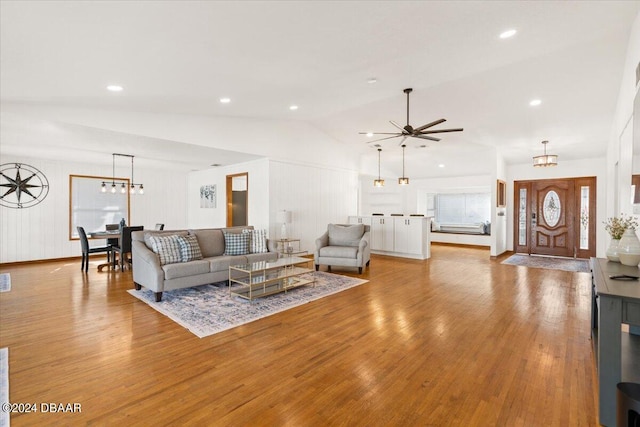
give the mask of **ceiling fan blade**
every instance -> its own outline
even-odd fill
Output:
[[[439,119],[432,122],[424,125],[413,130],[416,132],[419,132],[430,127],[437,125],[446,121],[446,119],[442,118],[444,119]]]
[[[407,139],[408,135],[405,135],[399,143],[398,145],[401,146],[403,145],[405,140]]]
[[[413,135],[411,136],[417,138],[421,139],[425,139],[433,141],[440,141],[440,139],[438,138],[433,137],[426,135]]]
[[[372,134],[373,135],[398,135],[398,132],[359,132],[359,134],[364,135]]]
[[[454,128],[450,129],[446,129],[436,130],[424,131],[420,132],[421,135],[428,134],[440,133],[451,132],[458,132],[463,131],[463,128]]]
[[[404,133],[405,131],[405,129],[397,123],[395,121],[391,120],[390,119],[390,123],[394,126],[400,130]]]
[[[400,134],[394,134],[396,135],[384,138],[374,140],[365,142],[368,144],[375,142],[381,141],[389,139],[396,138],[404,135]]]

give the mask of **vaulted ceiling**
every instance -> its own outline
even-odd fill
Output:
[[[238,2],[124,1],[120,2],[40,1],[1,1],[0,6],[0,100],[4,104],[42,105],[155,113],[190,114],[260,120],[304,121],[334,140],[373,158],[376,152],[361,131],[394,132],[390,120],[406,124],[406,99],[402,89],[412,86],[410,123],[415,127],[443,117],[448,121],[438,127],[464,127],[464,132],[443,134],[441,143],[407,139],[409,159],[419,169],[467,157],[471,165],[500,152],[508,163],[525,163],[542,152],[541,140],[549,140],[548,149],[564,160],[604,156],[610,134],[631,25],[640,9],[638,1],[505,1],[299,1]],[[183,141],[161,141],[164,157],[197,167],[204,153],[188,154]],[[3,115],[3,144],[29,127]],[[51,149],[72,150],[70,137],[52,142]],[[397,139],[380,143],[398,159]],[[124,91],[115,94],[104,89],[109,84],[123,85]],[[498,35],[509,28],[518,30],[512,38],[502,39]],[[248,158],[228,152],[228,161],[237,161]],[[532,99],[542,100],[538,107],[528,105]],[[231,103],[218,102],[228,96]]]

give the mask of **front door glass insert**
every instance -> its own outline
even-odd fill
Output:
[[[580,192],[580,236],[579,241],[580,249],[589,250],[589,186],[582,186]]]
[[[524,247],[527,243],[526,233],[527,231],[527,223],[526,225],[527,217],[527,211],[526,207],[527,199],[527,192],[526,188],[521,188],[519,191],[519,197],[518,220],[518,244]]]
[[[549,227],[554,227],[558,224],[560,217],[561,209],[561,205],[559,197],[557,193],[552,190],[547,193],[544,199],[543,204],[543,213],[544,219],[546,223]]]

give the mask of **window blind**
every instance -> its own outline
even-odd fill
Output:
[[[491,193],[461,193],[459,194],[437,194],[435,199],[436,203],[435,218],[436,222],[446,224],[476,224],[490,221],[491,209]]]

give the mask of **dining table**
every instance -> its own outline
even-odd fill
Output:
[[[95,231],[88,234],[89,239],[119,239],[121,234],[120,230],[98,230],[100,231]],[[110,262],[99,264],[97,268],[100,273],[103,268],[107,267],[111,268],[112,267],[117,267],[117,264],[115,260],[115,252],[112,252],[111,257],[112,255],[112,261]]]

